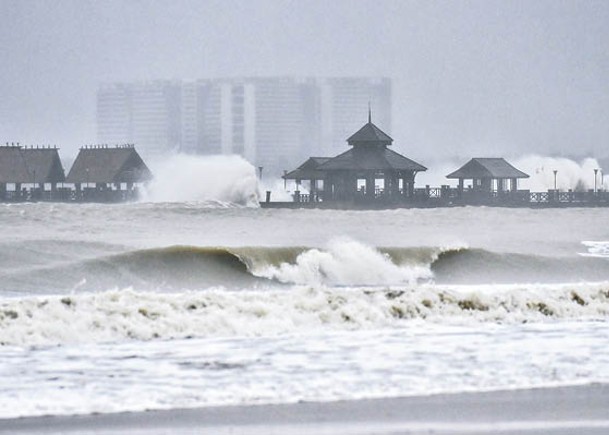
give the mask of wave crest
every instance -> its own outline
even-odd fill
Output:
[[[284,283],[315,285],[349,286],[356,285],[378,285],[413,284],[423,280],[430,280],[433,276],[430,268],[432,262],[424,261],[417,264],[408,264],[402,261],[394,261],[391,255],[352,240],[337,240],[330,243],[326,250],[315,249],[305,250],[297,256],[293,262],[282,262],[278,265],[270,264],[253,268],[254,275],[277,280]]]
[[[274,288],[287,285],[327,286],[334,287],[412,285],[433,282],[437,284],[502,284],[525,283],[596,282],[609,280],[609,272],[605,254],[581,255],[570,257],[551,257],[497,252],[463,247],[445,247],[376,248],[348,239],[336,239],[323,248],[299,247],[216,247],[174,246],[113,253],[118,248],[112,247],[106,255],[82,260],[67,257],[48,264],[37,264],[27,267],[15,259],[32,257],[31,253],[21,246],[15,246],[5,264],[1,289],[4,293],[17,295],[27,292],[64,293],[70,289],[93,292],[111,288],[133,288],[139,291],[173,291],[200,290],[216,287],[232,289]],[[87,253],[92,249],[85,247]]]

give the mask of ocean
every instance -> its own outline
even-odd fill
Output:
[[[101,413],[248,404],[314,402],[609,383],[609,209],[515,209],[478,207],[365,211],[263,209],[214,201],[168,203],[150,202],[119,204],[0,204],[0,418]]]

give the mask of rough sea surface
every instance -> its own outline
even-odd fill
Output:
[[[400,396],[609,382],[609,209],[517,209],[477,207],[378,211],[270,210],[211,202],[106,205],[16,204],[0,207],[0,417],[169,409],[224,404],[283,403]]]

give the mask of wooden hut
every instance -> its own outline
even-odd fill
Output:
[[[65,180],[65,174],[59,156],[58,149],[54,147],[25,147],[8,145],[0,147],[0,197],[5,200],[51,199],[51,194],[55,192],[57,185]],[[45,188],[46,184],[50,184],[50,193],[48,199],[45,194]],[[10,192],[8,188],[9,184],[13,188]],[[28,185],[27,189],[22,187]]]
[[[36,193],[36,199],[52,199],[55,194],[59,183],[65,182],[65,174],[57,147],[27,147],[21,150]],[[50,192],[46,191],[46,184],[50,185]]]
[[[388,148],[394,140],[371,122],[370,114],[368,122],[346,141],[351,149],[333,158],[311,158],[295,170],[285,175],[284,178],[299,181],[307,180],[312,188],[308,201],[343,201],[347,202],[360,201],[376,201],[394,203],[413,197],[415,176],[419,172],[428,169],[423,166]],[[302,200],[297,193],[295,200]],[[323,186],[319,186],[318,181],[322,182]]]
[[[447,176],[448,179],[459,179],[458,191],[462,193],[464,190],[465,180],[472,180],[471,190],[475,192],[489,193],[496,192],[500,193],[508,191],[517,192],[517,179],[529,178],[529,175],[517,169],[502,158],[474,158],[457,170]]]
[[[81,148],[78,155],[71,168],[66,181],[75,185],[77,196],[82,196],[82,200],[92,200],[109,201],[125,199],[135,194],[134,189],[138,184],[148,181],[152,178],[151,172],[132,145],[125,145],[116,147],[98,146]]]
[[[31,183],[32,179],[28,171],[20,146],[7,145],[5,146],[0,146],[0,196],[2,200],[15,199],[20,195],[22,183]],[[12,185],[14,191],[9,194],[8,189],[8,185]]]

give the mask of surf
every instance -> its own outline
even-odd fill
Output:
[[[32,256],[31,244],[6,245],[2,248],[18,261],[6,262],[3,266],[3,278],[0,289],[4,295],[39,294],[67,294],[75,292],[97,292],[115,288],[133,288],[139,291],[201,291],[217,287],[235,290],[272,288],[305,285],[315,287],[391,286],[402,285],[414,286],[431,283],[452,285],[463,284],[559,283],[564,282],[609,280],[609,272],[604,255],[554,257],[497,252],[463,246],[429,247],[373,247],[348,238],[337,238],[322,247],[293,246],[273,247],[211,247],[176,245],[131,250],[118,246],[85,244],[69,248],[85,255],[79,256],[58,253],[51,262],[41,262],[39,256]],[[55,242],[46,244],[36,243],[46,250],[61,248]],[[597,251],[602,248],[595,244],[592,249]],[[102,255],[94,255],[101,250]]]
[[[605,321],[609,315],[609,282],[590,284],[477,286],[441,286],[427,285],[415,287],[373,288],[368,287],[322,288],[303,286],[290,289],[233,291],[219,288],[201,292],[163,293],[119,289],[96,293],[4,299],[0,304],[0,341],[1,345],[30,346],[99,342],[139,341],[218,337],[258,337],[332,330],[371,330],[387,328],[406,328],[411,321],[456,325],[537,322],[555,321],[559,319],[581,319]]]

